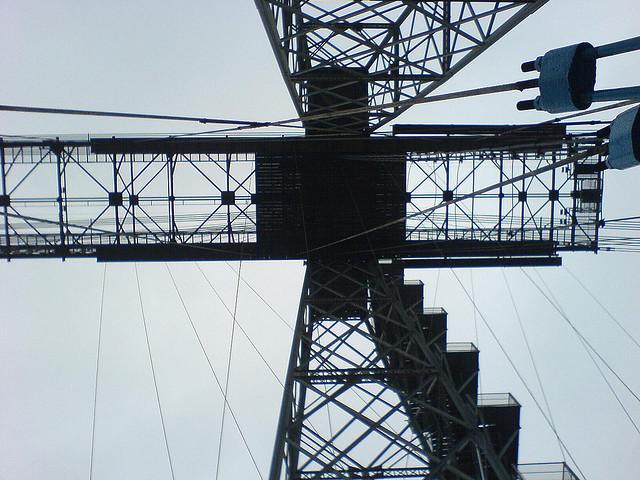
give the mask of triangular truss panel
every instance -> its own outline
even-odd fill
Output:
[[[378,262],[312,262],[308,264],[294,336],[270,476],[270,480],[412,478],[440,480],[514,480],[519,426],[519,404],[508,394],[487,396],[478,394],[478,350],[471,344],[446,343],[447,315],[443,309],[424,309],[423,283],[405,280],[400,269],[384,269]]]
[[[255,0],[285,81],[300,116],[330,114],[341,110],[367,107],[371,111],[339,118],[320,119],[306,123],[307,129],[315,133],[369,133],[387,123],[410,107],[402,102],[428,95],[549,0],[491,1],[426,1],[374,0],[370,1],[324,0]]]

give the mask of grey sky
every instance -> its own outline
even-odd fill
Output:
[[[0,103],[271,120],[295,115],[252,1],[103,1],[0,1],[0,58],[2,67]],[[0,479],[88,479],[91,416],[97,333],[103,266],[92,261],[29,261],[0,263]],[[570,329],[518,269],[505,271],[526,326],[560,434],[589,480],[639,477],[640,434],[631,426]],[[129,264],[108,264],[95,447],[95,479],[170,479],[145,347],[133,265]],[[138,266],[175,472],[178,479],[210,479],[215,468],[222,401],[163,263]],[[554,0],[491,49],[446,86],[445,91],[523,79],[518,66],[552,48],[585,40],[596,45],[638,35],[638,8],[635,0]],[[241,334],[237,334],[230,385],[230,400],[263,472],[268,469],[281,388]],[[539,270],[570,318],[636,392],[640,392],[640,350],[622,334],[563,268]],[[603,253],[564,255],[565,265],[591,288],[625,327],[639,339],[637,283],[640,255]],[[523,405],[520,460],[526,462],[561,460],[555,439],[477,315],[481,352],[481,388],[487,392],[512,391]],[[538,398],[541,398],[500,270],[455,271],[469,290],[473,284],[477,302]],[[170,266],[217,371],[223,382],[231,318],[193,264],[175,264]],[[0,134],[138,133],[200,130],[198,125],[28,115],[1,113]],[[517,113],[514,103],[528,94],[505,94],[488,98],[413,107],[401,122],[466,123],[528,122],[548,119],[543,113]],[[237,318],[282,379],[286,367],[291,331],[242,284]],[[243,275],[290,323],[294,321],[303,269],[300,263],[244,263]],[[449,270],[410,272],[426,283],[425,298],[449,311],[451,341],[476,341],[473,309]],[[604,218],[635,215],[640,170],[606,173]],[[231,422],[227,417],[220,478],[256,478],[254,469]],[[639,53],[601,62],[599,76],[601,88],[640,83]],[[226,264],[203,264],[203,268],[230,307],[234,301],[235,275]],[[640,423],[640,404],[608,375],[632,417]],[[537,272],[527,271],[540,283]]]

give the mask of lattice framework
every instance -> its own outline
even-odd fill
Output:
[[[315,97],[324,96],[325,108],[312,108],[314,114],[356,107],[377,107],[369,116],[367,131],[374,131],[406,110],[409,106],[397,103],[426,96],[445,82],[515,26],[545,4],[547,0],[501,1],[421,1],[377,0],[357,2],[343,0],[331,2],[319,0],[255,0],[282,73],[299,115],[309,113]],[[366,83],[365,96],[345,97],[345,89],[360,82]],[[340,127],[346,131],[360,129],[361,118],[355,116]],[[336,129],[328,120],[323,126],[331,131]]]

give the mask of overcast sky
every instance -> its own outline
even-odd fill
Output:
[[[0,63],[0,103],[185,115],[274,120],[295,115],[252,1],[195,0],[191,1],[0,1]],[[104,266],[92,260],[24,260],[0,264],[0,479],[88,479],[97,333]],[[570,328],[518,269],[456,270],[467,289],[473,288],[481,313],[491,324],[537,397],[541,398],[504,281],[509,281],[526,327],[560,435],[589,480],[640,477],[640,436],[626,417]],[[132,263],[107,265],[103,326],[102,360],[97,409],[94,473],[95,479],[170,478],[149,366]],[[163,263],[139,265],[141,288],[176,479],[210,479],[215,469],[222,400]],[[538,283],[540,274],[570,318],[635,392],[640,392],[640,351],[569,275],[577,274],[636,339],[640,338],[637,284],[640,254],[565,254],[563,267],[527,271]],[[551,0],[548,5],[484,54],[441,91],[521,80],[519,65],[555,47],[587,40],[596,45],[638,35],[638,8],[635,0]],[[448,309],[451,341],[475,341],[481,348],[481,389],[487,392],[511,391],[522,404],[520,462],[554,461],[562,458],[552,434],[485,327],[474,312],[450,270],[412,271],[409,276],[424,280],[427,303]],[[263,473],[268,469],[282,389],[241,333],[235,345],[230,382],[230,400]],[[220,378],[224,379],[231,318],[194,264],[169,265]],[[0,134],[123,134],[198,130],[197,125],[1,113]],[[523,94],[505,94],[495,97],[415,107],[398,121],[432,123],[504,123],[547,120],[543,113],[518,113],[514,106]],[[290,341],[288,326],[243,283],[240,288],[237,318],[280,378],[284,378]],[[243,276],[288,323],[294,323],[303,272],[301,262],[243,263]],[[605,173],[605,219],[638,214],[637,195],[640,169]],[[223,443],[220,479],[257,477],[237,433],[229,421]],[[613,87],[640,83],[639,52],[600,63],[598,87]],[[202,264],[203,270],[228,306],[233,306],[236,274],[228,264]],[[635,422],[640,424],[640,405],[609,373],[608,378]]]

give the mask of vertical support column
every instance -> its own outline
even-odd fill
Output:
[[[600,197],[600,202],[598,206],[598,210],[596,213],[596,225],[593,242],[596,244],[596,249],[599,244],[599,239],[600,227],[602,220],[602,197]],[[597,172],[597,188],[602,196],[603,188],[603,176],[602,172]],[[603,155],[599,153],[598,158],[598,163],[603,162]]]
[[[174,176],[176,163],[173,154],[167,154],[167,160],[168,204],[168,218],[169,240],[171,243],[176,241],[175,205],[174,184]]]
[[[269,479],[276,480],[281,478],[283,464],[286,460],[288,470],[292,469],[291,462],[285,457],[285,452],[287,445],[287,433],[292,412],[292,408],[294,400],[294,371],[300,362],[299,359],[302,339],[305,334],[304,328],[305,324],[304,319],[306,312],[307,294],[309,279],[309,270],[307,267],[303,283],[293,337],[284,389],[272,458]]]
[[[122,192],[118,192],[118,181],[119,167],[117,163],[117,154],[114,153],[112,156],[113,176],[113,195],[115,196],[119,194],[119,199],[114,199],[113,204],[115,211],[114,218],[115,222],[116,242],[117,246],[121,244],[120,237],[121,227],[119,219],[119,208],[122,201]]]
[[[392,75],[395,76],[394,81],[393,98],[393,102],[400,102],[401,96],[400,64],[400,26],[395,25],[391,28],[394,28],[393,35],[394,62],[393,63],[394,67],[391,71]],[[393,111],[397,111],[399,107],[395,106]]]
[[[1,182],[3,205],[4,226],[6,258],[10,261],[10,246],[9,223],[8,211],[9,199],[7,194],[6,175],[5,153],[4,140],[0,137],[0,154]]]
[[[129,154],[130,176],[130,193],[129,202],[131,210],[132,234],[132,241],[134,244],[138,244],[136,233],[136,207],[138,203],[138,197],[136,193],[135,186],[134,165],[135,154]]]
[[[376,478],[387,468],[394,472],[409,470],[409,477],[424,476],[428,467],[427,455],[424,451],[427,441],[421,442],[407,425],[404,404],[383,380],[391,370],[386,368],[373,341],[375,325],[370,315],[369,289],[372,282],[367,264],[330,263],[311,262],[308,267],[300,304],[270,475],[270,479],[331,478]],[[385,343],[387,350],[394,347]],[[401,470],[394,462],[402,464]]]
[[[556,190],[556,169],[551,170],[552,180],[551,191],[554,192],[551,196],[550,200],[551,204],[550,220],[549,237],[549,241],[554,241],[555,225],[555,212],[556,202],[559,200],[555,198]],[[552,154],[552,162],[555,163],[556,161],[556,154],[555,150]]]
[[[66,256],[66,227],[65,222],[66,200],[66,188],[63,186],[67,183],[64,178],[66,167],[66,163],[63,159],[64,148],[57,137],[56,141],[52,149],[52,150],[56,157],[57,181],[57,194],[59,231],[60,239],[60,252],[62,260],[64,261]]]
[[[446,1],[442,3],[443,13],[443,23],[445,26],[442,33],[443,35],[443,57],[442,66],[443,74],[446,74],[450,68],[452,60],[451,55],[451,3]]]
[[[577,218],[576,214],[578,206],[578,197],[574,194],[572,197],[571,224],[571,230],[570,228],[571,236],[571,244],[574,245],[576,244],[577,231],[579,227]],[[578,192],[579,188],[579,184],[578,175],[576,174],[576,170],[577,162],[566,167],[568,168],[572,168],[573,188],[573,192]],[[575,153],[575,149],[572,147],[570,145],[568,150],[567,155],[572,155]]]
[[[503,186],[501,185],[499,189],[499,194],[498,223],[498,242],[502,242],[502,231],[503,209],[503,205],[504,195]],[[499,181],[502,182],[505,176],[504,173],[504,152],[500,151],[499,176]]]
[[[476,157],[475,154],[472,158],[472,170],[471,179],[472,183],[471,187],[471,191],[474,192],[476,191],[476,172],[477,174],[476,167]],[[476,218],[475,213],[475,208],[476,198],[475,196],[471,198],[471,218],[474,219]],[[471,239],[475,240],[474,230],[476,226],[476,222],[472,221],[470,226],[471,234]],[[482,160],[480,160],[480,165],[482,165]]]
[[[227,204],[226,207],[227,213],[227,234],[229,243],[234,243],[231,215],[231,204]],[[231,158],[231,154],[227,153],[225,159],[225,163],[226,169],[225,173],[226,181],[226,192],[231,192],[230,180]]]
[[[449,197],[450,192],[452,193],[450,189],[450,154],[446,152],[445,159],[445,191],[443,194],[443,200],[447,201],[449,200],[453,200],[453,196]],[[449,220],[450,206],[448,203],[445,207],[445,240],[449,240]]]
[[[525,213],[527,197],[526,179],[523,177],[521,184],[521,191],[518,199],[521,204],[521,214],[520,237],[521,241],[525,241]],[[522,169],[522,175],[526,174],[526,155],[521,159]]]

